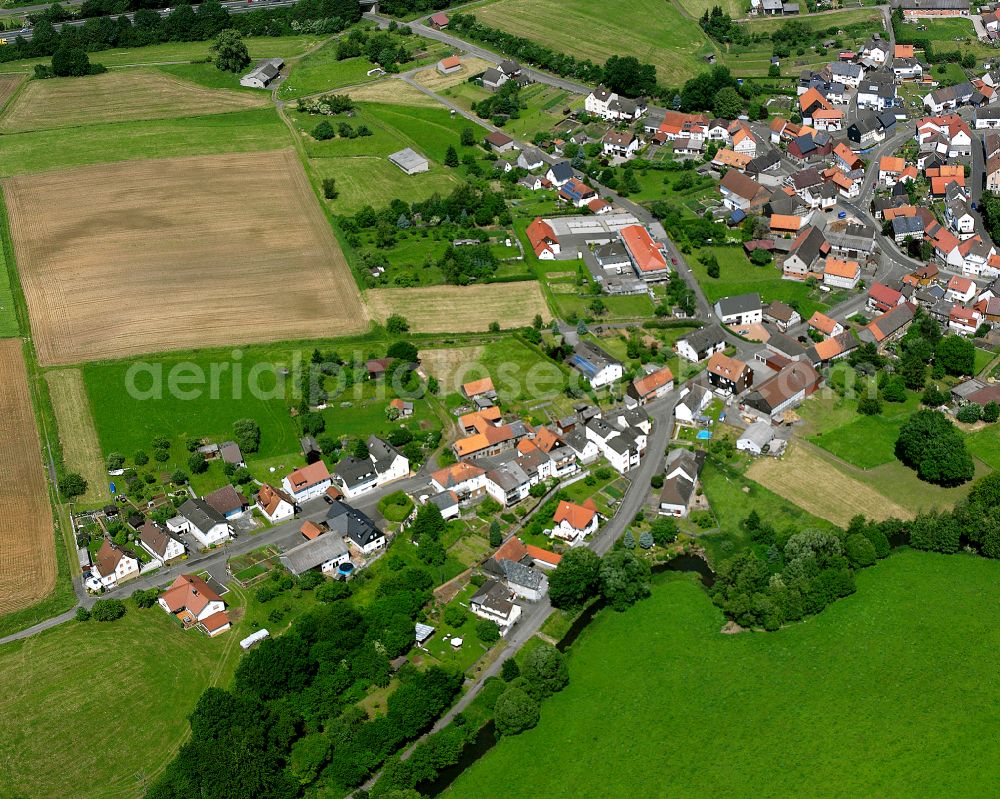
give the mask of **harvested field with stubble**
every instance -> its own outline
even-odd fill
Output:
[[[368,290],[365,296],[373,319],[383,322],[391,315],[398,314],[406,318],[412,331],[430,333],[485,331],[496,320],[504,330],[529,325],[538,313],[547,321],[551,316],[538,283],[533,281],[467,286],[438,286],[411,288],[389,288]]]
[[[97,503],[107,498],[107,476],[81,369],[64,369],[45,373],[49,394],[55,412],[64,462],[67,471],[80,473],[88,482],[88,490],[79,500],[84,503]]]
[[[472,76],[483,72],[494,65],[478,57],[465,56],[461,58],[462,68],[454,73],[445,75],[438,71],[435,64],[414,74],[413,78],[418,83],[434,91],[456,85],[467,80]]]
[[[6,74],[0,75],[0,109],[6,104],[17,88],[26,76],[23,74]]]
[[[33,605],[51,592],[55,586],[57,568],[51,508],[41,457],[41,446],[35,422],[21,340],[0,340],[0,615]]]
[[[367,329],[367,316],[353,277],[298,159],[292,149],[272,152],[116,163],[17,177],[4,182],[12,235],[40,364],[70,364],[163,351],[344,335]]]
[[[0,119],[0,132],[9,133],[77,125],[223,113],[261,107],[267,104],[267,97],[221,89],[210,89],[157,71],[135,70],[120,70],[81,78],[57,78],[31,81]],[[3,84],[0,84],[0,99],[3,99]]]
[[[912,518],[914,513],[886,497],[867,484],[846,474],[815,451],[810,445],[800,442],[793,442],[781,458],[763,457],[754,462],[747,473],[750,478],[809,512],[843,527],[857,514],[878,520],[894,517],[902,519]]]
[[[474,368],[479,364],[486,350],[484,345],[466,347],[433,349],[421,349],[419,352],[421,367],[426,374],[434,377],[438,380],[444,394],[459,390],[460,386],[469,379],[474,379],[477,375],[467,379],[463,373],[469,368]]]
[[[399,105],[423,107],[439,107],[436,101],[432,98],[400,79],[394,78],[345,89],[343,93],[360,102],[392,103]]]

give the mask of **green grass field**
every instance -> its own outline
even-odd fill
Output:
[[[628,13],[622,13],[621,7],[598,0],[499,0],[470,10],[481,22],[542,43],[556,51],[602,63],[613,55],[631,55],[656,66],[658,79],[665,84],[674,85],[693,76],[707,66],[702,57],[716,50],[693,17],[684,11],[678,0],[639,0],[629,5]]]
[[[907,418],[919,408],[919,396],[908,391],[906,403],[882,403],[882,413],[876,416],[863,416],[856,413],[858,399],[824,395],[804,404],[799,411],[801,416],[813,425],[814,434],[809,437],[811,441],[847,462],[864,469],[868,469],[895,461],[894,447],[900,428]]]
[[[298,62],[293,64],[289,75],[279,88],[279,96],[283,99],[292,99],[378,80],[383,76],[366,74],[376,66],[363,56],[338,61],[336,57],[338,41],[332,40],[306,55]],[[401,65],[401,70],[406,71],[422,65],[435,62],[450,50],[443,44],[415,37],[396,38],[406,45],[414,60]]]
[[[936,52],[948,52],[956,50],[963,52],[973,52],[978,59],[992,59],[995,55],[995,51],[987,45],[980,42],[977,38],[971,19],[967,17],[947,19],[919,19],[919,24],[927,29],[919,32],[909,25],[904,25],[903,30],[917,37],[930,39]]]
[[[0,699],[0,740],[4,741],[0,770],[0,795],[47,796],[73,795],[111,799],[141,796],[143,783],[149,783],[172,758],[188,733],[187,717],[204,687],[228,682],[239,651],[236,630],[213,640],[195,630],[184,632],[157,607],[141,612],[132,607],[124,618],[112,623],[69,623],[25,641],[6,645],[0,650],[0,677],[7,688]]]
[[[458,186],[462,171],[445,168],[442,163],[449,146],[459,146],[461,129],[470,125],[466,120],[454,119],[444,108],[387,105],[379,103],[361,103],[352,118],[336,117],[331,120],[333,126],[345,120],[354,127],[364,124],[372,131],[373,136],[318,141],[307,135],[304,140],[310,162],[320,178],[334,177],[340,196],[329,204],[334,213],[351,214],[368,204],[380,207],[396,197],[411,202],[428,198],[435,193],[446,194]],[[430,171],[408,176],[388,160],[388,155],[408,146],[430,159]],[[295,114],[291,119],[302,131],[311,131],[323,117]],[[474,154],[481,157],[484,151],[477,149]]]
[[[267,98],[270,94],[264,90],[240,86],[240,74],[220,70],[211,63],[188,63],[186,64],[169,64],[156,67],[161,71],[189,81],[208,88],[227,89]]]
[[[0,177],[98,163],[150,158],[163,158],[278,149],[292,144],[287,127],[282,123],[273,109],[265,109],[194,117],[84,126],[14,134],[0,136]]]
[[[765,304],[777,300],[790,304],[797,308],[805,320],[817,310],[826,310],[828,305],[820,299],[821,293],[802,282],[782,279],[780,270],[772,264],[761,266],[752,265],[741,247],[709,247],[686,259],[710,302],[714,303],[722,297],[758,291]],[[714,253],[720,266],[720,278],[709,278],[706,266],[699,261],[698,254]]]
[[[12,337],[19,335],[19,326],[17,318],[17,313],[11,281],[11,275],[6,262],[5,248],[0,245],[0,338]]]
[[[970,452],[993,469],[1000,471],[1000,429],[996,424],[969,435],[966,440],[967,446]]]
[[[466,382],[488,376],[492,378],[501,401],[509,403],[525,403],[544,400],[559,394],[566,387],[568,370],[545,356],[527,344],[515,338],[506,338],[486,346],[476,366],[467,366],[463,378]]]
[[[827,37],[841,40],[845,48],[853,47],[866,40],[871,33],[882,31],[881,16],[877,10],[868,8],[845,9],[835,14],[803,15],[793,17],[794,21],[813,31],[821,32],[817,38],[818,43]],[[746,45],[729,45],[722,52],[721,61],[737,75],[761,75],[767,73],[774,48],[769,38],[759,42]],[[790,57],[783,58],[780,65],[782,74],[796,77],[803,68],[819,69],[831,59],[836,57],[836,53],[821,55],[810,44],[800,55],[795,48]],[[760,17],[741,24],[748,33],[769,35],[789,21],[789,17]],[[852,33],[841,35],[837,32],[854,24],[861,26]]]
[[[995,793],[995,769],[982,766],[1000,758],[1000,740],[994,735],[1000,691],[995,680],[995,654],[1000,638],[993,611],[1000,599],[1000,563],[959,555],[949,556],[903,551],[858,575],[858,593],[825,609],[819,616],[776,633],[719,635],[724,619],[696,583],[683,577],[658,581],[652,596],[623,614],[603,611],[569,653],[570,686],[544,703],[538,728],[501,742],[462,775],[445,796],[455,799],[600,798],[615,796],[685,797],[920,796],[987,796]]]
[[[297,428],[289,413],[284,391],[275,390],[275,376],[260,377],[259,385],[270,393],[253,393],[248,375],[257,364],[280,364],[290,367],[290,350],[256,348],[241,357],[244,378],[233,388],[232,377],[220,381],[216,399],[206,385],[198,399],[182,399],[168,390],[170,372],[179,364],[196,364],[207,377],[217,355],[220,362],[228,363],[232,360],[219,353],[199,353],[193,356],[163,355],[143,361],[164,376],[162,398],[147,399],[130,396],[128,375],[132,362],[95,363],[83,366],[84,378],[100,443],[105,453],[116,451],[130,457],[139,448],[151,454],[151,439],[162,434],[173,440],[172,455],[187,457],[184,443],[188,437],[210,436],[216,440],[231,437],[233,422],[243,418],[254,418],[262,430],[259,457],[266,458],[297,451]],[[151,374],[143,372],[134,377],[131,383],[141,390],[149,390],[153,386]]]
[[[113,49],[92,53],[91,61],[103,64],[109,68],[116,67],[143,66],[190,62],[210,58],[210,41],[194,42],[173,42],[137,48]],[[250,37],[245,40],[251,59],[280,57],[287,59],[300,55],[318,44],[323,38],[315,35],[299,35],[286,37]],[[0,72],[30,72],[35,63],[49,63],[50,58],[41,58],[7,62],[0,65]]]

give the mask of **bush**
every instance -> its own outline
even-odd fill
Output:
[[[94,604],[91,611],[91,617],[95,620],[101,622],[108,622],[116,620],[124,616],[126,612],[126,608],[123,602],[118,599],[99,599]]]
[[[871,416],[878,415],[882,412],[882,401],[875,397],[864,397],[859,401],[857,410],[859,414]]]
[[[494,709],[494,714],[496,729],[499,735],[515,735],[537,725],[540,715],[539,703],[520,688],[511,684],[497,700]]]
[[[652,488],[657,489],[662,489],[665,481],[663,474],[656,474],[651,478],[650,482]]]
[[[331,603],[348,598],[351,594],[351,589],[349,584],[345,582],[334,580],[329,580],[320,585],[315,591],[315,596],[318,601],[325,603]]]
[[[75,620],[80,622],[84,622],[89,621],[91,617],[91,613],[84,606],[79,606],[76,610],[75,616]]]
[[[137,607],[144,609],[150,608],[157,603],[159,592],[155,587],[150,589],[138,589],[132,592],[131,598]]]
[[[187,463],[189,471],[194,474],[201,474],[208,470],[208,463],[204,455],[199,452],[194,452],[189,457]]]
[[[509,658],[503,662],[501,669],[501,678],[506,682],[511,682],[515,679],[520,676],[520,668],[514,658]]]
[[[974,403],[970,403],[960,407],[956,414],[956,419],[961,422],[968,424],[972,424],[978,422],[982,416],[980,406]]]
[[[499,640],[500,636],[500,631],[498,625],[494,622],[488,619],[481,619],[476,623],[475,630],[477,638],[484,644],[492,644]]]
[[[88,483],[86,479],[78,473],[68,473],[63,476],[59,483],[60,492],[64,498],[71,499],[85,494],[88,488]]]
[[[462,627],[468,617],[467,613],[460,605],[447,605],[444,611],[442,617],[446,625],[456,629]]]

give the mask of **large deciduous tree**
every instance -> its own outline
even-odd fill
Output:
[[[211,46],[211,50],[214,55],[214,64],[219,70],[236,73],[241,71],[247,67],[251,60],[246,46],[238,30],[228,29],[220,32]]]

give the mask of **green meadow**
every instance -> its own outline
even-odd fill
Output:
[[[153,158],[164,158],[271,150],[293,145],[286,127],[273,108],[194,117],[104,124],[0,135],[0,177],[100,163]]]
[[[809,620],[774,633],[719,634],[725,620],[695,581],[676,577],[657,580],[652,596],[622,614],[603,611],[568,653],[570,686],[542,704],[539,727],[501,742],[467,770],[444,796],[453,799],[604,799],[608,797],[736,797],[871,796],[894,797],[989,796],[995,793],[1000,741],[996,735],[1000,691],[995,678],[995,655],[1000,639],[994,616],[1000,597],[1000,563],[963,555],[948,556],[904,550],[858,575],[858,591]]]

